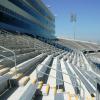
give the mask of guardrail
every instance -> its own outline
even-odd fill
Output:
[[[4,55],[0,54],[0,56],[1,56],[8,59],[9,60],[13,61],[15,63],[15,67],[16,73],[17,75],[17,71],[16,62],[16,55],[14,51],[6,48],[2,46],[0,46],[1,49],[5,51],[7,51],[13,54],[13,59],[12,57],[8,57]]]
[[[2,51],[7,51],[13,54],[13,58],[11,57],[6,57],[5,55],[1,54],[0,55],[1,56],[9,60],[14,62],[15,64],[15,72],[16,70],[15,74],[17,75],[17,71],[16,62],[16,56],[15,52],[2,46],[0,46],[0,49],[2,49]],[[10,86],[8,87],[11,88],[12,87],[11,84],[12,83],[8,80]],[[9,89],[6,89],[1,95],[7,91]]]

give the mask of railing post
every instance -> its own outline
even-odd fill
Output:
[[[15,61],[15,65],[16,75],[17,77],[17,69],[16,64],[17,66],[16,60],[16,56],[15,52],[13,52]]]
[[[38,65],[36,68],[36,79],[37,77],[36,81],[38,84]]]
[[[81,82],[79,78],[79,86],[80,90],[79,99],[81,100]]]
[[[96,78],[96,83],[97,81],[96,88],[96,100],[100,100],[100,79]]]

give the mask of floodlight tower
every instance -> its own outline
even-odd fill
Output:
[[[73,33],[74,37],[74,41],[76,37],[76,32],[75,34],[76,30],[76,28],[77,16],[75,13],[71,13],[70,18],[70,20],[73,25],[73,31],[74,35]]]

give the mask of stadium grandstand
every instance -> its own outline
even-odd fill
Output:
[[[0,0],[0,100],[100,100],[100,45],[98,44],[84,41],[72,40],[56,38],[55,33],[55,18],[48,8],[45,6],[41,0]]]

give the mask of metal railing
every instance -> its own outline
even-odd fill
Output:
[[[0,56],[1,56],[9,60],[14,62],[16,73],[17,76],[17,72],[16,61],[16,55],[14,51],[6,48],[2,46],[0,46],[0,49],[3,49],[0,51],[7,51],[13,54],[14,55],[10,57],[4,56],[6,55],[0,54]]]
[[[16,61],[16,56],[15,52],[2,46],[0,46],[0,51],[4,52],[7,51],[13,54],[13,56],[9,57],[6,56],[0,53],[0,57],[1,56],[9,60],[14,62],[15,64],[15,73],[17,76],[17,72]],[[12,81],[8,80],[9,88],[7,88],[1,95],[0,93],[0,96],[4,94],[4,92],[5,94],[7,90],[8,91],[10,87],[11,89],[12,87],[11,82]]]
[[[79,81],[79,85],[77,86],[75,85],[77,84],[73,84],[73,85],[70,83],[66,81],[55,77],[56,76],[50,75],[42,71],[39,71],[37,66],[36,68],[37,80],[37,83],[39,81],[38,78],[39,78],[38,74],[41,73],[48,76],[60,81],[65,82],[63,83],[68,84],[72,86],[77,87],[78,87],[80,91],[79,95],[79,99],[81,100],[85,100],[85,93],[84,89],[81,84],[81,80],[77,77],[69,74],[67,74],[64,72],[53,68],[47,65],[41,64],[39,65],[43,65],[43,66],[56,71],[57,73],[57,71],[68,76],[70,76],[74,78]],[[83,97],[81,94],[82,90],[83,92]]]

